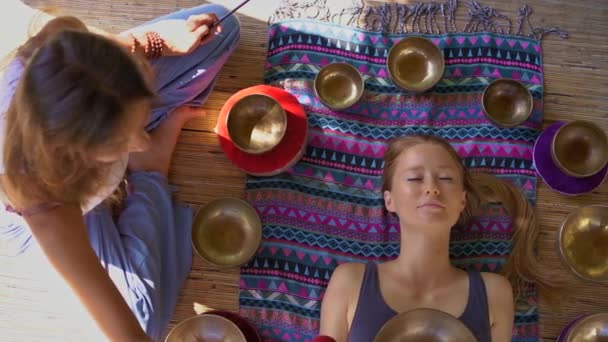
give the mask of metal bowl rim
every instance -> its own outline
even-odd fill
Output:
[[[261,242],[262,237],[261,230],[261,220],[257,212],[254,207],[247,202],[239,198],[233,197],[219,197],[221,198],[216,198],[204,205],[199,208],[194,216],[193,223],[193,227],[199,214],[208,206],[216,202],[219,202],[223,200],[234,200],[238,203],[239,202],[250,208],[255,213],[256,221],[256,226],[259,227],[259,232],[258,237],[256,243],[258,248],[254,249],[252,253],[241,263],[232,265],[233,264],[218,264],[211,261],[204,257],[198,250],[194,242],[194,229],[191,230],[191,241],[192,247],[198,256],[202,259],[208,264],[218,268],[223,268],[225,269],[239,266],[244,264],[250,260],[254,256],[258,249]]]
[[[253,93],[245,96],[239,99],[231,106],[226,115],[225,123],[226,127],[226,131],[233,145],[243,152],[254,155],[258,155],[266,153],[270,151],[279,145],[284,138],[287,130],[288,120],[286,111],[283,107],[280,102],[273,97],[269,95],[261,93]],[[244,100],[254,96],[262,96],[268,98],[278,105],[280,109],[281,117],[283,124],[283,128],[281,132],[280,136],[276,143],[267,148],[260,150],[254,150],[246,149],[240,146],[236,142],[231,135],[230,125],[228,123],[234,108],[238,103]]]
[[[403,316],[415,312],[426,311],[435,314],[437,314],[452,318],[462,325],[474,340],[476,340],[475,336],[471,330],[461,321],[456,317],[448,313],[441,310],[430,308],[415,308],[417,309],[412,309],[398,314],[387,321],[380,329],[374,338],[374,342],[378,342],[377,338],[380,334],[389,324],[392,320],[398,317]]]
[[[313,81],[313,86],[315,93],[315,95],[324,105],[333,110],[343,110],[351,107],[358,102],[361,98],[364,92],[364,87],[365,85],[362,74],[353,66],[349,63],[345,62],[333,62],[335,63],[330,63],[322,67],[317,73]],[[333,106],[325,101],[318,90],[319,76],[324,70],[330,67],[335,67],[337,66],[344,66],[351,69],[353,71],[358,75],[357,82],[360,86],[361,91],[359,91],[353,103],[347,106]]]
[[[606,316],[607,320],[608,318],[608,312],[604,312],[602,313],[598,313],[585,315],[574,320],[577,321],[570,327],[568,331],[564,337],[564,342],[568,342],[574,329],[575,328],[580,325],[587,321],[595,318],[599,316]]]
[[[221,321],[222,320],[226,321],[236,329],[242,337],[244,342],[246,339],[244,335],[240,329],[235,323],[228,319],[219,315],[213,314],[202,313],[185,319],[176,324],[169,332],[166,337],[164,341],[165,342],[169,342],[169,338],[172,333],[183,323],[190,321],[195,321],[193,320],[201,319],[201,316],[210,316],[219,317]]]
[[[555,145],[555,141],[557,137],[563,128],[574,123],[583,123],[598,129],[598,131],[604,133],[601,127],[589,121],[583,120],[573,120],[567,122],[558,128],[553,137],[551,141],[551,154],[552,160],[556,165],[559,169],[568,175],[577,178],[584,178],[593,176],[602,171],[608,164],[608,158],[603,166],[596,171],[590,172],[586,174],[580,174],[572,172],[563,166],[563,165],[556,156]],[[608,136],[607,139],[608,142]]]
[[[528,88],[521,82],[517,80],[506,78],[499,78],[494,80],[487,85],[482,93],[481,101],[482,109],[486,117],[487,118],[496,125],[501,127],[508,128],[512,128],[517,126],[521,124],[527,120],[531,116],[533,109],[534,101],[532,94]],[[525,115],[523,119],[514,123],[508,124],[497,120],[490,114],[488,112],[485,105],[486,92],[493,86],[497,83],[508,81],[516,84],[524,89],[527,93],[530,101],[530,105],[528,109],[528,113]]]
[[[445,72],[445,58],[441,49],[431,41],[431,40],[421,36],[410,36],[402,39],[397,43],[392,46],[389,50],[388,55],[386,59],[386,65],[389,76],[393,80],[394,84],[401,88],[411,92],[418,93],[423,93],[431,89],[437,85],[441,80]],[[436,82],[434,82],[428,87],[419,89],[413,88],[408,87],[403,84],[395,77],[394,77],[389,66],[392,59],[394,49],[401,44],[405,44],[405,41],[419,39],[425,40],[435,47],[439,53],[440,57],[440,62],[441,67],[438,73],[439,76]]]
[[[558,249],[558,253],[563,264],[568,270],[580,279],[597,283],[608,283],[608,279],[604,280],[599,280],[587,277],[585,275],[581,274],[570,264],[569,260],[565,254],[563,247],[563,235],[565,234],[566,224],[570,219],[586,208],[599,207],[606,208],[604,209],[608,210],[608,205],[594,204],[586,206],[579,207],[572,211],[563,219],[561,224],[557,235]]]

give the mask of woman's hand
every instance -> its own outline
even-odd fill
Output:
[[[137,37],[141,44],[147,44],[146,32],[152,31],[157,32],[164,41],[163,52],[163,56],[178,56],[187,54],[193,51],[198,47],[205,44],[212,39],[215,32],[221,32],[221,28],[218,24],[211,28],[212,24],[217,21],[217,15],[210,13],[190,16],[187,20],[179,19],[169,19],[163,20],[147,25],[136,28],[132,33]]]

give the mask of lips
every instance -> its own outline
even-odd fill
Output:
[[[417,207],[420,208],[436,208],[441,209],[445,208],[445,205],[443,203],[436,201],[428,201]]]

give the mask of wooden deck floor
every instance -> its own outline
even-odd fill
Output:
[[[594,121],[608,131],[608,6],[606,0],[569,1],[565,0],[526,0],[535,10],[536,25],[559,26],[570,32],[570,38],[566,41],[553,36],[544,40],[545,86],[545,124],[549,125],[557,120],[582,119]],[[271,0],[254,0],[241,10],[242,34],[241,44],[222,72],[214,92],[206,105],[209,115],[190,123],[184,130],[176,152],[170,175],[171,181],[179,187],[178,198],[189,203],[202,205],[215,198],[223,196],[243,197],[244,174],[235,168],[222,154],[213,131],[218,112],[225,100],[238,90],[261,82],[266,48],[266,20],[276,2]],[[92,341],[100,338],[76,301],[57,281],[40,282],[47,269],[33,268],[26,269],[0,252],[0,341]],[[113,32],[117,32],[169,12],[200,4],[204,1],[166,0],[151,1],[133,0],[25,0],[32,7],[51,6],[84,19],[87,23]],[[196,257],[193,268],[172,320],[173,324],[207,308],[237,310],[238,269],[219,270],[205,265]],[[608,204],[608,182],[593,193],[571,198],[559,195],[540,183],[537,209],[543,230],[539,243],[539,252],[545,267],[563,270],[556,252],[556,232],[563,218],[572,210],[581,206],[600,203]],[[564,270],[570,290],[561,302],[561,310],[550,310],[541,303],[542,336],[544,341],[554,341],[562,328],[571,320],[584,313],[608,312],[608,286],[595,284],[576,279]],[[515,9],[522,4],[518,1],[485,0],[482,2],[514,16]],[[0,21],[4,37],[12,31],[7,25],[10,14],[3,11],[0,3]],[[215,0],[229,7],[237,4],[236,0]],[[467,12],[461,7],[459,17]]]

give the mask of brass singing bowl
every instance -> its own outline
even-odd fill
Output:
[[[558,129],[553,139],[551,147],[551,152],[553,160],[558,167],[568,175],[579,178],[588,177],[600,172],[608,162],[608,138],[602,129],[591,122],[577,120],[566,123]]]
[[[328,107],[335,110],[342,110],[350,107],[357,103],[363,94],[364,86],[364,82],[362,77],[358,70],[348,63],[331,63],[322,68],[315,77],[314,83],[314,87],[316,95],[323,104]]]
[[[258,248],[261,241],[261,222],[256,210],[245,201],[235,198],[221,198],[212,201],[201,209],[195,217],[192,229],[192,241],[194,249],[201,258],[210,264],[220,267],[230,267],[242,265],[253,257]]]
[[[430,89],[437,84],[442,77],[445,69],[445,64],[443,55],[440,49],[429,40],[421,37],[409,37],[403,39],[393,46],[390,50],[387,61],[387,67],[391,78],[396,85],[406,90],[419,93]]]
[[[476,339],[472,332],[467,328],[465,324],[450,314],[434,309],[415,309],[398,315],[389,320],[381,329],[374,339],[374,342],[395,342],[406,341],[429,342],[476,342]]]
[[[278,145],[283,138],[285,134],[287,126],[287,119],[285,111],[279,103],[271,97],[263,94],[251,94],[237,101],[229,111],[226,119],[227,131],[231,139],[235,146],[246,153],[255,154],[261,154],[269,151]]]
[[[577,209],[569,214],[562,223],[558,237],[559,252],[561,257],[568,269],[578,276],[584,279],[597,282],[608,282],[608,206],[600,205],[592,205]]]
[[[203,314],[186,319],[175,326],[166,337],[165,342],[198,342],[202,341],[207,342],[246,342],[245,337],[236,324],[226,318],[212,314]]]
[[[572,326],[566,336],[563,342],[604,342],[608,341],[608,313],[601,313],[587,316],[581,319]]]
[[[514,127],[524,122],[531,114],[533,107],[533,99],[529,90],[521,83],[517,81],[509,79],[497,79],[489,84],[485,89],[482,95],[482,108],[487,118],[495,124],[504,127]]]

